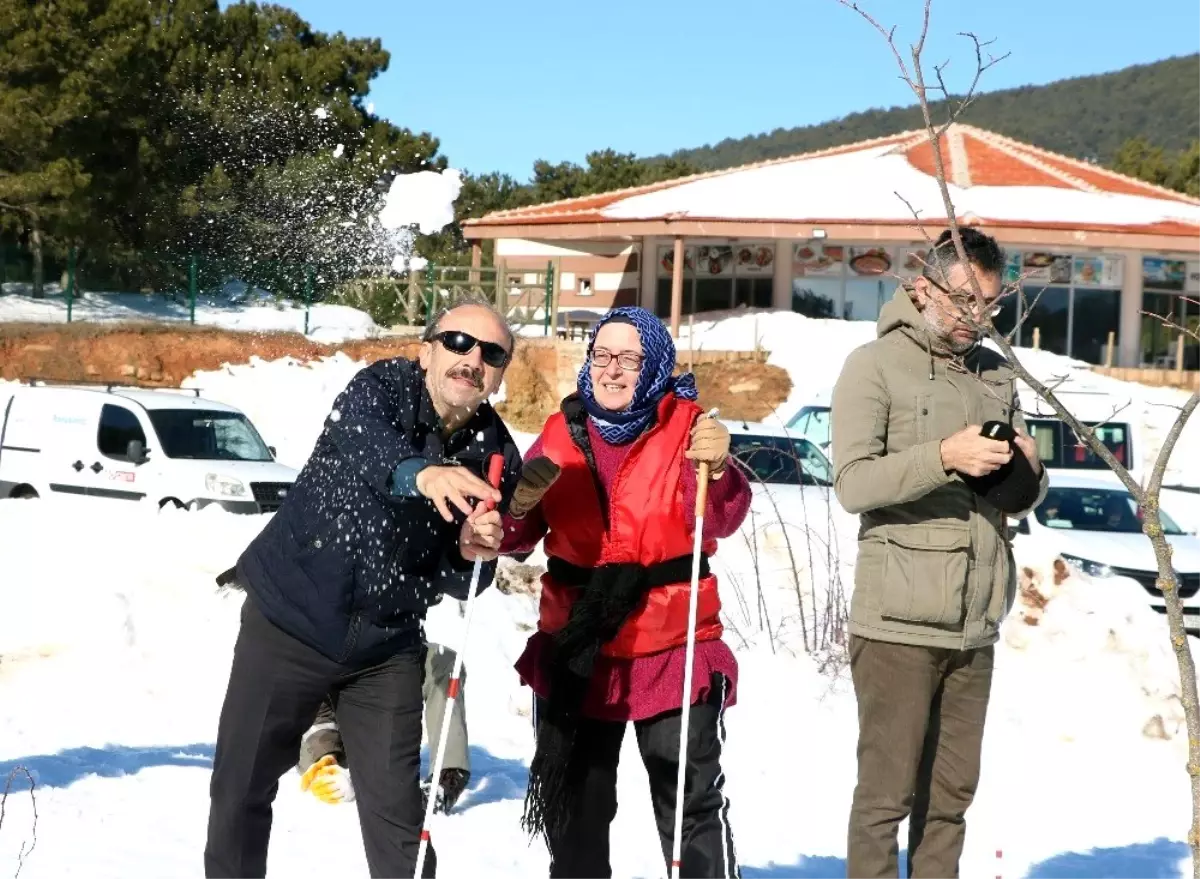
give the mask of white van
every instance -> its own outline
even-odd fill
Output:
[[[58,385],[38,382],[0,386],[0,499],[68,495],[198,509],[214,503],[235,514],[276,512],[299,472],[276,462],[274,448],[267,446],[247,417],[233,406],[202,398],[195,392],[125,387],[116,384]]]
[[[1091,471],[1093,476],[1111,472],[1108,466],[1083,443],[1044,400],[1019,381],[1018,394],[1029,433],[1035,440],[1044,465],[1052,472]],[[1114,414],[1114,399],[1105,393],[1086,390],[1057,390],[1058,397],[1084,425],[1094,428],[1102,441],[1139,483],[1146,474],[1142,459],[1144,444],[1140,429],[1120,413]],[[786,428],[818,444],[827,455],[831,453],[831,389],[824,389],[813,393],[802,407],[787,420]]]

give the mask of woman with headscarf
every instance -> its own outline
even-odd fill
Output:
[[[565,399],[529,451],[504,526],[503,554],[529,553],[543,537],[549,566],[542,578],[539,625],[515,667],[535,694],[536,753],[531,764],[523,824],[529,832],[543,835],[551,853],[551,877],[610,877],[609,827],[616,813],[617,764],[627,722],[633,722],[650,789],[662,846],[669,871],[672,850],[699,463],[710,465],[703,530],[681,855],[684,877],[738,876],[720,762],[724,736],[723,713],[736,697],[737,662],[722,636],[717,582],[707,566],[719,539],[735,533],[748,511],[751,494],[746,476],[728,463],[729,433],[719,421],[702,415],[692,374],[674,377],[676,353],[670,334],[650,311],[624,306],[607,312],[593,331],[576,392]]]

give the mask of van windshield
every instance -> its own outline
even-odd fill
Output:
[[[1108,466],[1083,441],[1078,438],[1070,427],[1056,419],[1026,418],[1027,426],[1045,466],[1052,469],[1107,470]],[[1130,467],[1130,442],[1128,425],[1120,422],[1082,422],[1086,426],[1093,428],[1100,440],[1123,466]]]
[[[831,423],[831,416],[830,407],[820,406],[804,406],[786,425],[789,430],[802,434],[823,448],[830,443]]]
[[[267,461],[272,460],[270,451],[248,419],[242,413],[219,411],[183,409],[150,409],[149,416],[160,441],[163,453],[171,459]]]

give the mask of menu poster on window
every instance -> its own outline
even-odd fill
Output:
[[[733,249],[735,257],[736,270],[737,276],[770,276],[774,274],[775,262],[775,249],[773,244],[767,243],[746,242],[735,245]]]
[[[1200,262],[1196,261],[1187,262],[1187,276],[1185,286],[1185,290],[1190,293],[1200,293]]]
[[[1096,286],[1121,288],[1122,282],[1122,266],[1120,257],[1079,256],[1074,258],[1073,275],[1072,279],[1074,284],[1082,286]]]
[[[896,273],[906,279],[916,278],[923,273],[930,250],[928,247],[909,246],[899,248],[896,255]]]
[[[1176,260],[1154,257],[1144,257],[1143,262],[1143,283],[1145,288],[1175,291],[1183,290],[1187,271],[1187,262],[1180,260]]]
[[[1022,253],[1015,251],[1010,251],[1007,256],[1006,264],[1003,277],[1003,285],[1009,285],[1016,284],[1020,280],[1022,273]]]
[[[659,255],[658,266],[660,275],[672,276],[674,261],[674,246],[659,247]],[[684,247],[684,271],[686,275],[691,275],[694,271],[695,265],[694,256],[694,247]]]
[[[702,245],[696,247],[696,256],[697,278],[731,276],[733,269],[733,248],[728,245]]]
[[[796,243],[793,255],[793,271],[795,275],[810,277],[828,276],[841,277],[842,265],[845,258],[845,248],[840,245],[834,245],[814,243]]]
[[[888,273],[892,265],[892,260],[886,249],[881,247],[850,247],[848,265],[854,274],[864,276],[876,276]]]
[[[1069,283],[1071,279],[1072,263],[1072,256],[1042,252],[1029,252],[1024,254],[1022,273],[1026,281],[1040,281],[1054,283]]]

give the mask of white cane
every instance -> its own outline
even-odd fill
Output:
[[[447,746],[451,719],[460,689],[460,678],[475,605],[475,601],[483,563],[481,559],[476,559],[467,600],[464,625],[447,692],[447,699],[439,733],[439,741],[431,770],[429,795],[421,831],[414,879],[421,879],[428,848],[431,841],[430,826],[437,799],[436,792],[439,785],[445,751]],[[503,456],[493,455],[489,462],[488,481],[492,486],[498,488],[502,476]],[[489,501],[488,510],[495,506]]]
[[[685,667],[682,697],[682,705],[672,858],[672,879],[679,879],[682,859],[682,834],[688,737],[698,605],[698,591],[704,518],[709,477],[709,463],[701,462],[698,469],[692,568],[689,596],[689,611],[685,655]],[[715,418],[719,412],[716,408],[708,412],[708,417]]]

